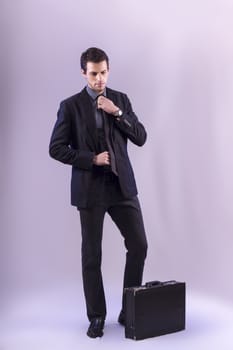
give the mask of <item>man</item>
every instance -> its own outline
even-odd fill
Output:
[[[134,113],[129,100],[125,94],[111,89],[106,86],[109,74],[109,59],[105,52],[97,48],[90,48],[81,54],[81,71],[88,85],[79,93],[66,99],[61,102],[57,118],[51,138],[49,149],[51,157],[66,164],[72,165],[71,193],[71,204],[78,208],[80,215],[82,238],[82,274],[87,313],[90,323],[87,333],[91,338],[102,337],[106,314],[106,305],[101,270],[101,247],[104,216],[106,212],[110,215],[122,234],[127,252],[123,288],[142,284],[143,269],[147,250],[147,244],[142,215],[137,195],[137,190],[133,172],[127,152],[127,140],[141,147],[146,141],[146,131]],[[117,321],[124,326],[124,300],[122,296],[122,309]]]

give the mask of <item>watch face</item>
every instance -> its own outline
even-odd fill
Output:
[[[120,109],[118,112],[118,116],[122,116],[123,113]]]

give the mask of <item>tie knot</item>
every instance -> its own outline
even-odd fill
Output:
[[[104,94],[102,93],[98,95],[97,95],[95,99],[97,101],[99,97],[104,96]]]

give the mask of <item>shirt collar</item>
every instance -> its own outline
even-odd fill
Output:
[[[86,88],[86,89],[88,93],[94,101],[96,99],[98,95],[101,95],[106,96],[106,87],[103,92],[103,93],[100,94],[96,92],[87,85]]]

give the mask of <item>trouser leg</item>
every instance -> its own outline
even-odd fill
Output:
[[[147,251],[147,243],[143,220],[139,202],[137,197],[130,200],[120,202],[116,205],[110,207],[108,211],[111,217],[116,224],[124,238],[125,247],[127,248],[126,259],[123,288],[141,285],[143,276],[144,262],[146,257]]]
[[[101,269],[102,247],[103,221],[105,212],[104,207],[97,207],[93,208],[80,210],[80,214],[82,237],[82,270],[84,293],[86,301],[87,315],[90,322],[93,318],[100,317],[106,318],[106,305],[103,285]]]

